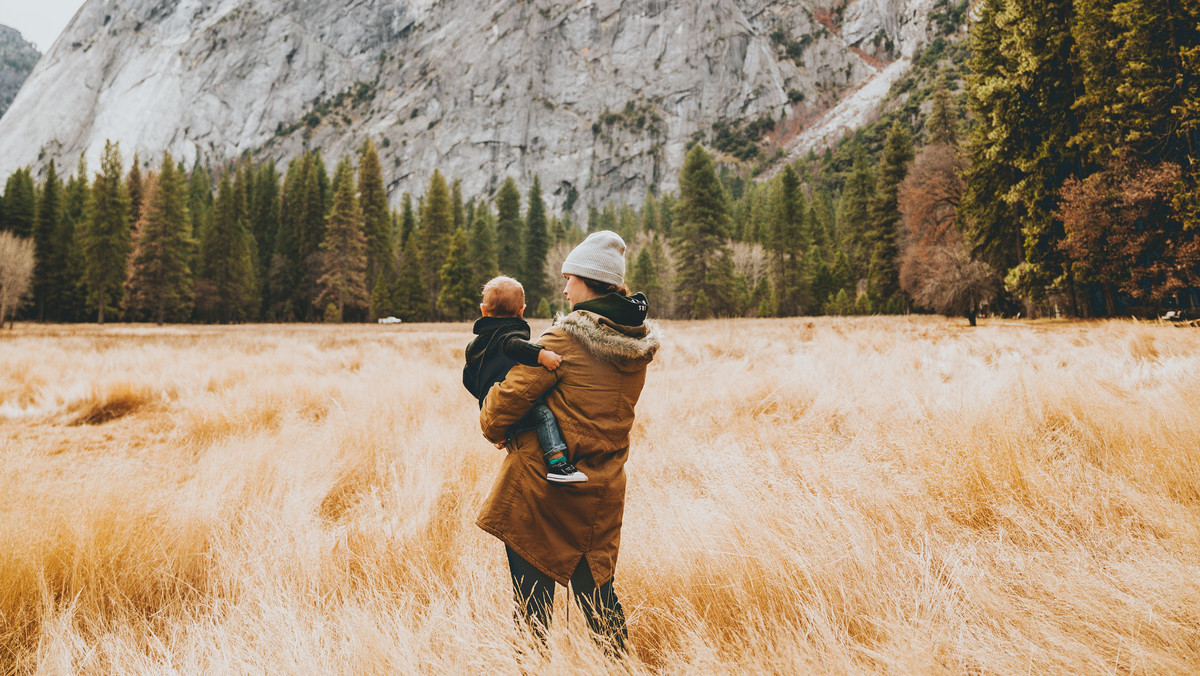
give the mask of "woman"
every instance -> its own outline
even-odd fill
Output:
[[[648,365],[660,344],[654,323],[646,321],[647,302],[643,294],[630,295],[624,286],[625,244],[615,232],[603,231],[592,234],[569,254],[562,267],[572,312],[559,318],[538,340],[544,347],[563,356],[562,364],[554,371],[517,364],[488,394],[480,411],[483,435],[495,444],[505,440],[508,453],[476,524],[505,543],[514,590],[522,618],[544,642],[556,584],[570,585],[594,632],[611,640],[611,647],[624,652],[626,635],[625,618],[613,587],[623,513],[626,481],[624,466],[629,450],[629,434]],[[562,485],[547,483],[537,435],[522,418],[542,396],[557,419],[567,443],[569,461],[590,478],[586,483]]]

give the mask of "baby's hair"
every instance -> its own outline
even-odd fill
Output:
[[[517,317],[521,312],[525,303],[525,297],[523,287],[519,281],[507,276],[498,276],[488,281],[482,288],[482,304],[490,315],[498,317]]]

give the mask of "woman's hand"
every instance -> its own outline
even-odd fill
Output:
[[[542,366],[551,371],[553,371],[562,363],[562,356],[548,349],[541,349],[538,354],[538,361]]]

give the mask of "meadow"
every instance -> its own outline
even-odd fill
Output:
[[[810,673],[1187,673],[1200,666],[1200,331],[1150,323],[981,323],[916,317],[664,322],[665,339],[637,408],[617,590],[626,609],[634,656],[608,662],[560,592],[548,653],[538,652],[515,624],[503,547],[473,524],[503,454],[480,437],[476,404],[459,383],[469,324],[317,326],[18,326],[0,337],[0,673]]]

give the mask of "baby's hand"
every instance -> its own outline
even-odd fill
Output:
[[[562,357],[558,354],[548,349],[544,349],[538,352],[538,361],[542,366],[551,371],[555,370],[562,363]]]

